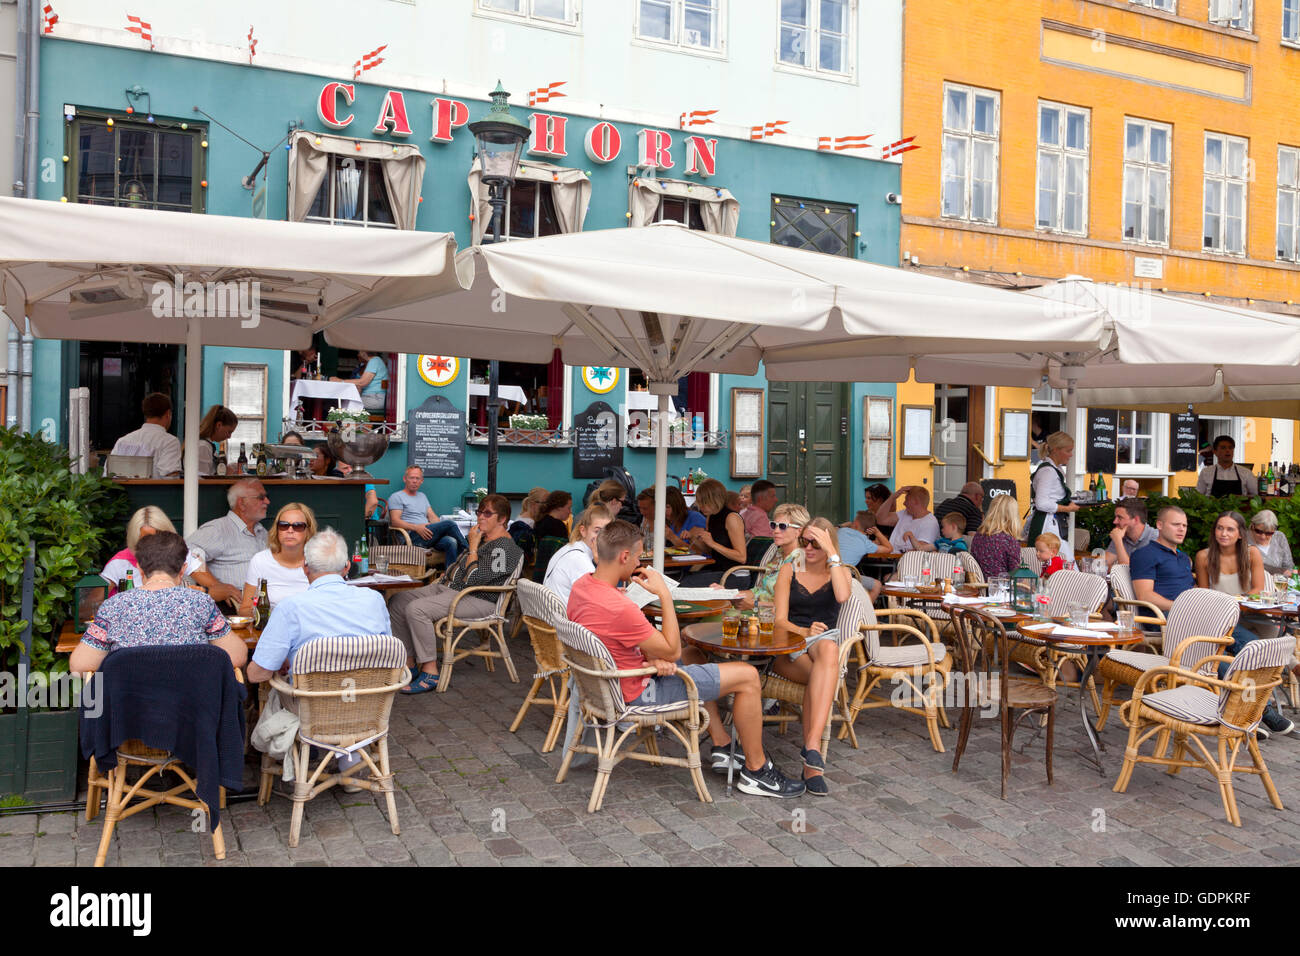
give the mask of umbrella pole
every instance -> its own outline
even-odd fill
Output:
[[[677,392],[676,383],[656,383],[650,385],[650,391],[658,396],[658,417],[653,430],[656,437],[655,468],[655,487],[656,491],[654,535],[654,568],[662,574],[664,568],[664,547],[666,516],[667,450],[667,435],[669,395]]]
[[[1074,428],[1077,417],[1078,399],[1076,384],[1081,369],[1076,366],[1064,366],[1062,371],[1067,383],[1066,402],[1066,431]],[[1073,492],[1075,487],[1076,471],[1076,457],[1072,455],[1067,464],[1066,482],[1068,491]],[[1073,548],[1076,513],[1071,513],[1068,517],[1068,527],[1069,541],[1065,543],[1069,554],[1073,556]]]
[[[183,448],[183,521],[184,535],[188,536],[198,528],[198,436],[201,419],[201,391],[202,349],[199,318],[189,318],[187,322],[186,343]]]

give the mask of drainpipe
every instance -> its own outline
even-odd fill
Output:
[[[5,323],[7,330],[7,394],[9,398],[6,414],[5,426],[9,428],[18,423],[20,414],[20,386],[20,335],[14,323],[6,317]]]
[[[35,200],[37,193],[38,172],[40,39],[42,27],[42,13],[40,0],[20,0],[19,19],[19,62],[26,75],[27,101],[24,108],[24,133],[26,152],[23,174],[24,196]],[[32,428],[32,414],[33,338],[28,321],[24,315],[21,357],[21,389],[22,393],[21,426],[24,432],[30,433]],[[22,46],[24,21],[26,26],[26,54],[24,62]]]
[[[32,391],[34,338],[30,331],[28,323],[24,320],[24,330],[21,340],[21,381],[20,385],[21,395],[21,431],[25,433],[32,433]]]
[[[26,116],[29,103],[29,82],[28,33],[30,28],[31,12],[35,0],[18,0],[14,95],[15,145],[13,170],[15,178],[12,184],[12,195],[20,198],[26,196]]]

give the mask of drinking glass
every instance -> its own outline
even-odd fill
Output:
[[[907,574],[902,577],[902,582],[905,588],[910,589],[915,589],[918,582],[917,576],[913,574]]]
[[[387,574],[389,569],[389,558],[387,554],[377,554],[374,558],[374,569],[376,573],[383,574]]]
[[[1089,616],[1089,606],[1080,602],[1070,602],[1067,607],[1070,625],[1074,627],[1087,627]]]
[[[1132,607],[1120,607],[1117,612],[1118,622],[1123,629],[1127,631],[1135,630],[1136,624],[1136,610]]]
[[[770,607],[762,607],[758,609],[759,634],[761,638],[770,639],[774,632],[774,608]]]

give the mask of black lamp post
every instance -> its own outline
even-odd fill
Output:
[[[514,182],[524,142],[530,134],[530,127],[511,116],[508,104],[509,94],[499,82],[490,96],[492,104],[486,117],[468,127],[475,138],[481,167],[481,179],[489,188],[489,200],[493,209],[490,235],[485,231],[483,243],[500,242],[506,203],[506,189]],[[499,399],[499,364],[491,359],[489,368],[487,489],[490,494],[497,492]]]

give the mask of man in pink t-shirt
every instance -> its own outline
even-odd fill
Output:
[[[741,513],[747,537],[771,537],[770,514],[777,504],[778,497],[776,487],[771,481],[760,480],[753,483],[751,490],[751,505]]]
[[[709,711],[713,769],[727,772],[731,764],[731,739],[720,721],[714,700],[734,693],[733,716],[740,745],[734,752],[740,767],[738,787],[744,793],[780,797],[800,796],[805,789],[803,782],[788,779],[775,768],[762,749],[761,683],[754,666],[738,662],[680,665],[681,643],[671,592],[665,579],[652,568],[639,568],[642,539],[640,530],[625,521],[613,521],[602,530],[596,541],[596,571],[575,581],[566,607],[569,619],[591,631],[607,647],[620,671],[654,666],[657,676],[626,677],[619,679],[626,704],[660,704],[687,699],[686,684],[678,675],[679,669],[695,682],[699,696]],[[618,589],[620,584],[633,579],[657,596],[662,610],[662,632],[652,627],[642,611]]]

